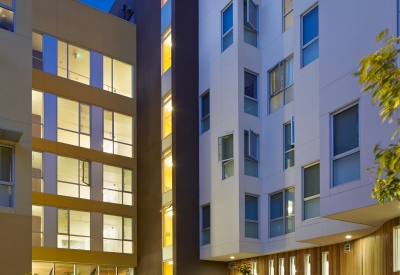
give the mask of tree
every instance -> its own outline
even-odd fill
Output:
[[[243,275],[253,275],[252,272],[252,266],[248,263],[246,262],[244,263],[238,267],[236,268],[236,272],[239,273],[241,273]]]
[[[396,65],[396,59],[400,49],[397,49],[397,44],[400,39],[393,36],[387,37],[387,30],[383,30],[376,38],[375,43],[384,43],[383,47],[368,56],[362,58],[360,62],[360,69],[352,76],[357,76],[359,84],[363,85],[362,90],[363,94],[368,93],[372,95],[372,104],[381,108],[380,113],[383,122],[387,121],[392,124],[393,118],[393,114],[397,113],[400,103],[400,70]],[[386,148],[382,148],[379,143],[375,146],[374,151],[376,168],[375,181],[371,196],[377,199],[380,204],[384,204],[386,200],[392,201],[395,200],[400,201],[400,181],[399,177],[400,169],[400,144],[397,135],[398,129],[400,125],[400,119],[397,120],[397,129],[391,137],[397,141]],[[369,168],[365,170],[371,170],[375,173],[375,168]]]

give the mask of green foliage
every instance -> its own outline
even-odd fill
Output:
[[[380,43],[384,42],[384,46],[375,52],[361,59],[359,71],[352,75],[357,76],[359,84],[363,86],[362,91],[364,94],[368,93],[372,95],[372,104],[381,108],[380,113],[383,123],[387,120],[390,124],[393,120],[393,116],[397,111],[400,105],[400,70],[396,65],[396,60],[397,56],[400,51],[396,46],[400,38],[390,37],[387,36],[387,30],[383,30],[377,37],[375,43]],[[381,148],[379,144],[374,147],[375,163],[377,166],[375,184],[371,194],[372,198],[376,198],[380,204],[384,204],[386,200],[393,201],[394,199],[400,201],[400,181],[399,177],[400,167],[400,151],[399,140],[396,136],[398,131],[397,129],[392,135],[392,139],[397,139],[396,144],[392,144],[385,148]],[[365,170],[375,171],[374,167]],[[400,120],[397,120],[398,128],[400,125]]]
[[[252,268],[251,264],[250,264],[246,262],[244,263],[238,267],[236,268],[236,272],[239,273],[241,273],[243,275],[253,275],[252,272]]]

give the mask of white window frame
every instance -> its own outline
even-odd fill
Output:
[[[304,46],[303,41],[303,37],[304,27],[303,20],[305,16],[317,7],[318,7],[318,4],[315,4],[304,13],[301,16],[301,68],[305,67],[304,64],[304,50],[309,46],[315,42],[319,39],[319,33],[318,31],[318,35],[306,44]],[[318,30],[320,26],[318,21]],[[319,9],[318,11],[318,17],[319,15]]]
[[[308,219],[305,219],[305,208],[304,206],[306,201],[308,201],[316,198],[320,198],[320,193],[309,197],[305,197],[304,191],[305,189],[305,181],[304,174],[305,176],[304,170],[315,165],[317,165],[321,163],[319,162],[315,162],[313,163],[312,163],[303,167],[302,172],[303,190],[302,188],[303,204],[303,220],[309,220],[317,218],[321,217],[320,216]]]
[[[70,197],[70,196],[58,194],[58,182],[59,182],[71,185],[78,186],[78,197],[76,198],[87,199],[81,197],[81,190],[80,185],[89,187],[89,201],[91,198],[90,194],[91,192],[91,187],[90,183],[91,179],[91,161],[85,159],[81,159],[75,158],[59,155],[57,155],[57,181],[56,179],[57,184],[56,187],[57,191],[57,195]],[[78,160],[78,183],[69,182],[67,181],[63,181],[58,179],[58,158],[61,157],[71,159]],[[87,184],[84,180],[85,176],[84,171],[85,162],[88,163],[88,174],[89,181]],[[82,162],[82,173],[80,168]],[[82,185],[80,182],[81,178],[82,180]]]
[[[248,196],[253,197],[257,199],[257,220],[249,220],[244,217],[245,224],[247,222],[253,223],[257,224],[257,238],[249,237],[246,236],[246,231],[245,234],[245,238],[254,239],[260,239],[260,196],[258,195],[247,193],[245,193],[245,197]],[[245,207],[243,208],[246,208],[246,204]]]
[[[200,135],[210,130],[211,126],[212,125],[210,125],[208,130],[205,131],[203,128],[203,121],[204,121],[208,118],[210,118],[211,109],[210,108],[210,102],[211,100],[210,95],[210,91],[208,88],[208,90],[204,92],[204,93],[200,95]],[[209,99],[209,113],[206,115],[205,116],[202,112],[203,108],[203,99],[208,93]]]
[[[125,155],[117,154],[115,152],[115,148],[114,143],[121,144],[125,145],[130,146],[131,150],[131,158],[133,158],[133,149],[132,151],[134,140],[134,136],[133,132],[130,134],[132,134],[132,144],[130,144],[118,141],[115,141],[115,134],[114,136],[115,130],[115,115],[113,114],[117,113],[123,115],[128,116],[132,118],[132,123],[133,125],[134,121],[134,118],[131,116],[117,112],[105,109],[103,109],[103,140],[108,140],[106,141],[112,142],[112,154],[114,154],[123,156],[127,157]],[[105,112],[110,112],[112,117],[111,118],[112,128],[112,132],[110,133],[111,137],[112,138],[108,138],[104,137],[104,118]],[[133,131],[134,127],[133,126],[132,124],[132,131]],[[103,147],[103,151],[104,153],[104,149]],[[104,143],[103,146],[104,148]]]
[[[257,115],[254,116],[259,117],[260,113],[259,100],[260,93],[259,92],[259,74],[257,74],[249,70],[244,69],[244,88],[243,92],[245,100],[249,100],[253,101],[257,103]],[[256,77],[256,81],[255,90],[256,98],[248,96],[245,94],[246,88],[245,83],[246,77],[246,73],[250,74]],[[244,112],[250,115],[254,115],[246,112]],[[247,0],[250,1],[252,0]]]
[[[295,190],[296,190],[295,186],[291,186],[291,187],[283,189],[273,193],[269,194],[269,205],[272,210],[271,199],[271,197],[274,195],[281,193],[283,194],[283,201],[282,199],[283,206],[282,210],[283,210],[282,216],[274,219],[271,219],[270,215],[271,211],[269,211],[269,234],[270,238],[274,238],[279,236],[291,234],[295,233],[296,232],[285,233],[286,231],[286,224],[285,220],[288,218],[294,218],[296,214],[288,215],[287,216],[285,215],[286,209],[286,204],[285,206],[286,198],[286,191],[293,188]],[[271,222],[279,220],[283,220],[283,233],[284,234],[272,237],[271,236]],[[293,206],[294,210],[296,209],[295,204],[295,200]],[[296,213],[295,210],[294,213]]]
[[[9,6],[5,4],[1,3],[0,2],[0,7],[8,10],[13,12],[13,31],[11,32],[16,33],[16,13],[15,9],[16,5],[15,0],[12,0],[12,6]]]
[[[71,236],[76,237],[85,237],[90,239],[91,242],[91,235],[89,231],[89,236],[79,235],[71,235],[70,232],[71,222],[70,217],[71,217],[70,213],[71,209],[59,208],[57,208],[57,248],[61,248],[62,247],[58,247],[58,235],[68,236],[68,248],[66,249],[71,249],[70,246],[70,238]],[[59,220],[58,216],[59,214],[59,210],[63,210],[67,211],[68,218],[67,233],[62,233],[58,232],[58,224]],[[90,213],[91,212],[85,211],[77,210],[73,210],[71,211],[80,212]],[[91,216],[89,216],[90,218],[90,226],[92,225]],[[83,250],[86,251],[90,251],[90,249],[88,250]],[[76,250],[81,250],[79,249],[73,249]],[[89,246],[90,248],[90,245]]]
[[[201,219],[200,223],[201,225],[200,232],[201,230],[201,235],[200,242],[201,240],[200,246],[210,245],[211,243],[211,207],[209,202],[208,204],[202,205],[201,208]],[[203,211],[204,207],[209,207],[210,211],[210,227],[204,228],[203,225]],[[206,231],[209,231],[210,233],[210,242],[206,244],[203,244],[203,240],[202,238],[203,234],[202,233]]]
[[[134,204],[133,187],[134,189],[134,172],[132,169],[128,169],[120,167],[104,164],[103,165],[102,169],[104,175],[104,166],[107,166],[114,167],[122,169],[122,190],[110,189],[104,187],[104,176],[103,177],[103,190],[109,190],[115,192],[121,193],[122,197],[122,203],[107,202],[105,203],[110,203],[124,205],[133,206]],[[133,191],[125,191],[125,171],[127,170],[131,171],[132,175],[131,190]],[[132,197],[132,205],[124,203],[124,196],[125,192],[126,194],[130,194]],[[102,201],[105,202],[104,200],[104,196],[103,195]]]
[[[293,163],[293,165],[289,167],[286,167],[286,154],[288,154],[293,151],[293,152],[295,151],[294,136],[294,116],[292,116],[290,121],[289,122],[284,124],[284,159],[283,157],[284,163],[284,170],[288,169],[295,166],[295,163]],[[290,123],[290,127],[291,133],[290,142],[293,147],[292,149],[286,150],[285,146],[286,144],[286,136],[285,129],[287,125],[289,125]],[[293,160],[294,162],[294,159]]]
[[[104,236],[104,232],[102,237],[103,239],[103,251],[109,253],[119,253],[121,252],[104,251],[104,244],[105,240],[112,240],[121,241],[122,243],[122,252],[120,253],[127,254],[133,254],[133,235],[134,237],[133,230],[133,219],[132,217],[128,217],[122,216],[117,215],[103,214],[103,232],[104,230],[104,216],[111,216],[118,217],[122,219],[122,230],[121,228],[122,233],[122,237],[117,239],[115,238],[105,238]],[[131,233],[132,239],[125,239],[125,218],[131,219],[132,225],[132,231]],[[131,242],[132,244],[132,253],[126,252],[124,251],[125,246],[125,242]]]
[[[12,168],[12,174],[11,172],[12,181],[10,182],[0,181],[0,185],[5,185],[11,187],[12,192],[10,205],[9,207],[1,206],[0,207],[1,208],[14,208],[15,206],[15,149],[13,146],[9,146],[4,144],[0,144],[0,147],[12,148],[12,158],[11,162]]]
[[[225,11],[232,5],[232,17],[234,20],[233,7],[233,1],[229,2],[221,12],[221,46],[221,52],[225,51],[224,50],[224,45],[223,41],[225,37],[233,31],[234,22],[232,22],[232,27],[229,29],[224,33],[223,32],[223,16]],[[229,46],[225,49],[226,50]]]

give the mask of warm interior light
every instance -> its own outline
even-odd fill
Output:
[[[236,257],[232,256],[231,255],[230,259],[234,259]]]
[[[173,261],[168,261],[169,266],[170,265],[173,265]]]
[[[346,235],[346,239],[351,239],[353,237],[350,235]]]
[[[291,214],[292,214],[293,208],[293,202],[292,201],[288,201],[288,213]]]

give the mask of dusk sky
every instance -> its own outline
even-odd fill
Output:
[[[114,2],[114,0],[78,0],[81,2],[94,7],[105,12],[108,12]]]

